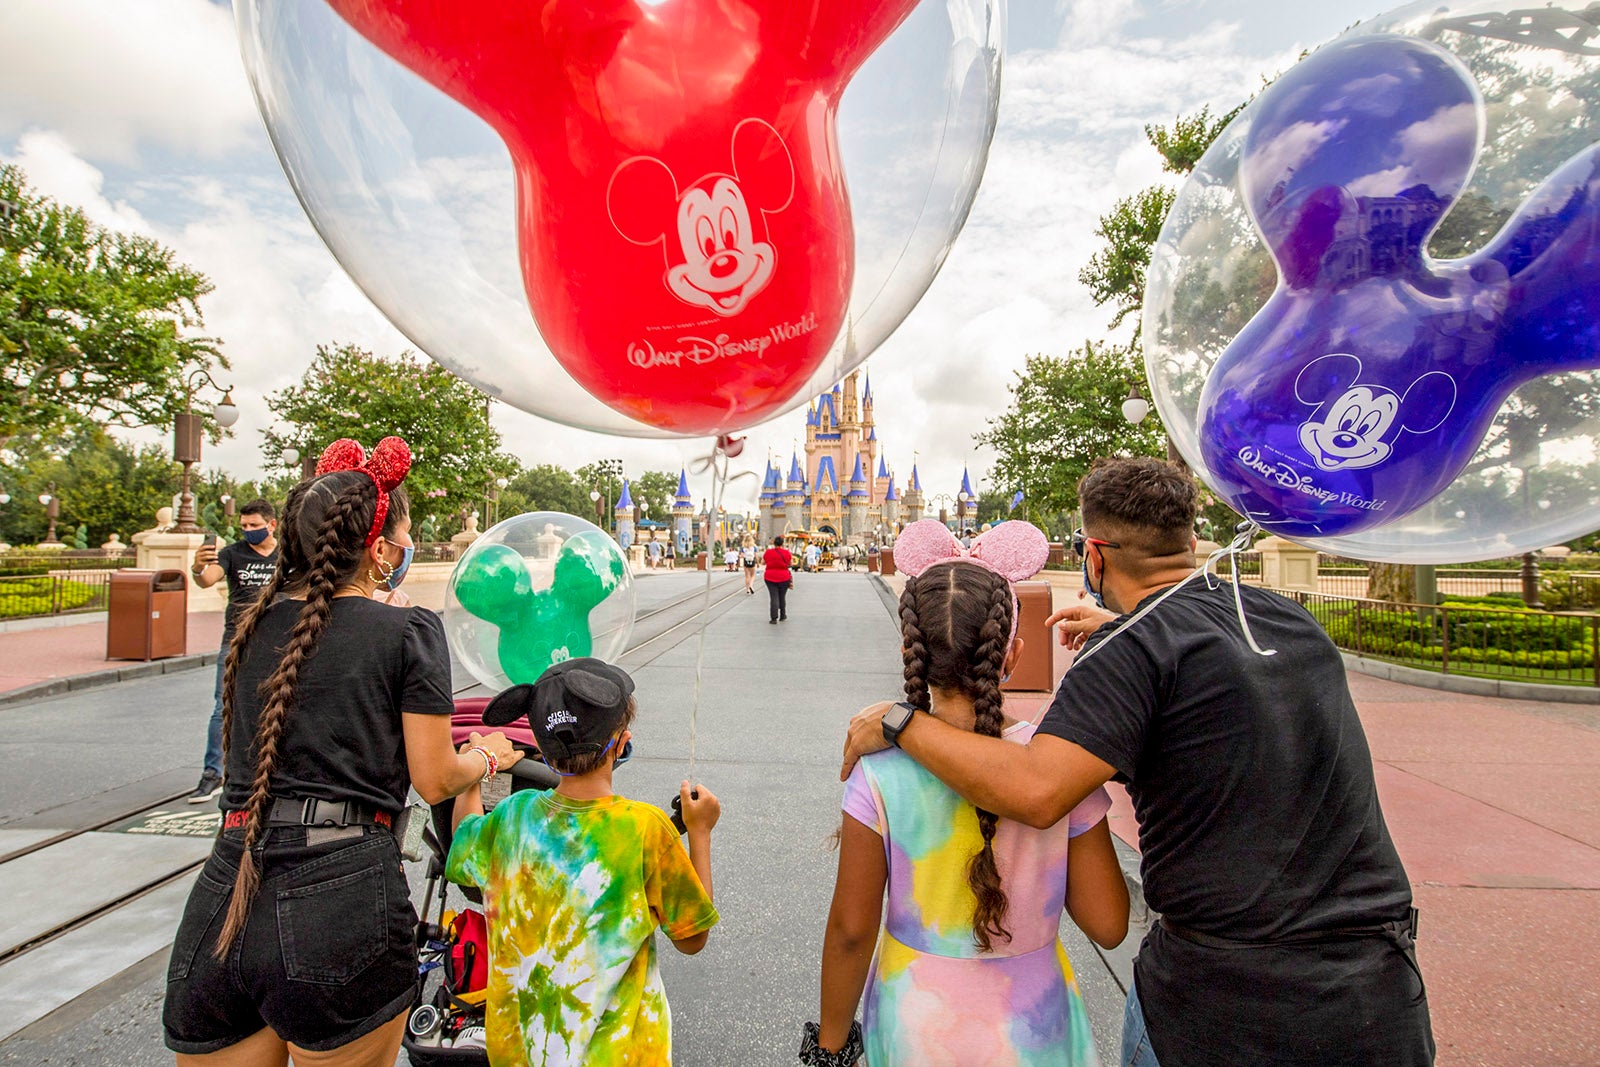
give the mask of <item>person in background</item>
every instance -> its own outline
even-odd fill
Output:
[[[205,803],[223,790],[222,761],[223,679],[226,657],[239,620],[261,589],[269,583],[278,564],[277,519],[275,507],[270,501],[259,498],[245,504],[240,512],[241,539],[218,550],[214,543],[198,548],[191,571],[195,584],[204,590],[226,579],[228,595],[220,647],[215,673],[213,709],[208,726],[202,774],[196,787],[187,799],[190,804]]]
[[[789,550],[783,546],[783,537],[774,536],[771,547],[764,553],[764,578],[769,594],[770,617],[769,622],[774,625],[787,619],[786,604],[787,593],[793,584],[792,566],[793,558]]]
[[[744,571],[745,586],[747,594],[754,595],[754,584],[758,554],[755,539],[746,533],[741,548],[741,559]]]

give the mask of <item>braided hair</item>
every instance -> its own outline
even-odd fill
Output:
[[[279,561],[271,579],[241,619],[228,651],[223,683],[223,734],[225,767],[232,737],[238,675],[260,622],[282,593],[305,599],[273,671],[257,692],[263,702],[254,737],[254,770],[245,813],[243,852],[227,913],[213,954],[222,960],[243,929],[259,885],[260,874],[253,851],[260,839],[287,719],[296,702],[301,669],[312,654],[331,616],[334,594],[357,575],[376,510],[378,488],[372,477],[360,471],[339,471],[302,482],[290,491],[285,507]],[[390,490],[388,514],[381,533],[388,537],[409,515],[408,501],[402,489]]]
[[[974,733],[998,738],[1003,724],[1003,697],[1000,686],[1013,610],[1011,590],[1003,578],[979,566],[957,564],[933,567],[908,581],[900,600],[906,701],[923,710],[930,710],[932,687],[960,692],[973,701]],[[976,901],[973,923],[974,940],[979,950],[990,951],[996,938],[1009,941],[1011,936],[1005,925],[1008,905],[992,849],[998,817],[980,808],[976,813],[983,846],[968,864],[967,879]]]

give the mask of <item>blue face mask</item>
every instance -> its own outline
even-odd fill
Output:
[[[249,544],[254,546],[263,544],[271,535],[271,530],[266,527],[241,531],[243,539]]]
[[[402,545],[403,557],[401,563],[388,575],[386,583],[390,591],[397,589],[401,584],[412,560],[415,549],[414,545]]]
[[[1104,608],[1105,604],[1101,593],[1095,591],[1091,585],[1089,571],[1087,555],[1085,556],[1082,567],[1083,573],[1083,584],[1085,592],[1090,596],[1098,607]],[[1102,589],[1103,587],[1103,576],[1102,578]]]

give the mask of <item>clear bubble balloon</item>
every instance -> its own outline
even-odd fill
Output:
[[[1156,405],[1180,453],[1216,493],[1269,530],[1338,555],[1395,562],[1458,562],[1503,557],[1562,542],[1600,527],[1600,337],[1600,51],[1587,18],[1556,6],[1509,13],[1498,3],[1427,0],[1368,21],[1307,57],[1262,92],[1211,145],[1178,195],[1153,254],[1145,300],[1143,338]]]
[[[533,511],[499,522],[471,544],[457,563],[448,583],[444,619],[450,648],[477,681],[495,691],[535,681],[552,663],[589,655],[613,663],[624,650],[632,630],[636,599],[631,573],[621,547],[607,533],[583,519],[559,513]]]
[[[235,7],[246,68],[281,162],[313,224],[349,275],[402,332],[444,367],[512,406],[571,426],[642,437],[726,432],[771,418],[838,381],[889,336],[929,287],[972,207],[995,123],[1003,36],[1002,0],[879,0],[847,5],[818,0],[643,0],[537,8],[485,0],[292,1],[242,0]]]

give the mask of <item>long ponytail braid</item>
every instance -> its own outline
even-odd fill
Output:
[[[1013,607],[1010,588],[1004,579],[983,568],[967,565],[946,565],[930,569],[908,581],[899,602],[906,700],[922,710],[930,710],[932,688],[958,690],[973,700],[975,734],[999,737],[1004,720],[1001,680]],[[974,941],[979,949],[990,952],[996,939],[1011,940],[1005,922],[1009,904],[998,873],[993,847],[998,817],[979,808],[976,815],[983,845],[968,864],[967,880],[976,900],[973,924]]]
[[[331,615],[334,594],[356,565],[375,509],[377,487],[370,477],[352,472],[324,476],[304,492],[337,494],[325,510],[312,538],[312,551],[303,559],[305,600],[275,670],[260,689],[265,702],[257,722],[255,741],[255,773],[245,811],[243,850],[234,887],[214,954],[222,960],[243,929],[259,885],[260,874],[253,851],[260,837],[287,717],[297,698],[299,671],[313,651]],[[245,645],[270,603],[265,593],[242,623],[232,645],[225,674],[225,723],[231,725],[234,685]],[[294,564],[284,556],[272,584],[282,587]],[[303,492],[294,516],[299,521],[306,504]],[[303,531],[293,527],[287,536],[296,537]]]
[[[1012,610],[1011,591],[1003,580],[996,579],[990,591],[987,615],[980,630],[978,644],[971,657],[969,674],[974,710],[974,732],[984,736],[1000,737],[1003,723],[1003,696],[1000,686]],[[974,936],[980,950],[990,951],[995,937],[1009,941],[1011,936],[1005,925],[1009,904],[1000,879],[993,850],[998,817],[989,811],[977,808],[976,813],[983,845],[968,865],[968,882],[977,900],[974,918]]]

